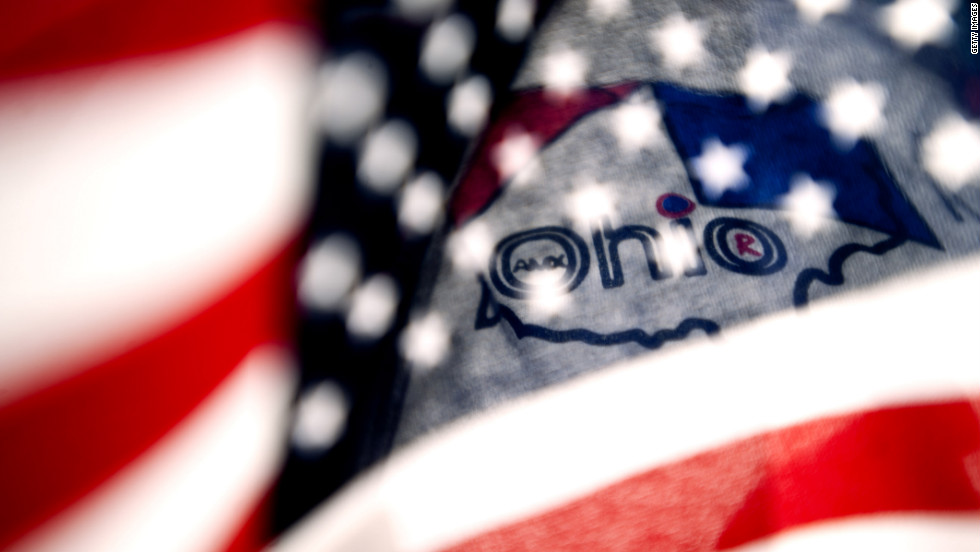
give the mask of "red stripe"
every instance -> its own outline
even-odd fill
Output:
[[[174,0],[164,2],[122,0],[59,0],[39,2],[0,0],[0,67],[0,80],[39,74],[190,46],[272,20],[299,21],[303,17],[308,0]]]
[[[287,305],[293,305],[289,288],[294,255],[292,246],[257,268],[248,279],[204,311],[162,335],[116,358],[82,371],[78,375],[22,399],[0,410],[0,441],[3,445],[0,467],[0,549],[89,492],[152,445],[184,418],[225,379],[253,347],[267,342],[286,342],[290,326]]]
[[[491,202],[502,186],[501,176],[492,162],[492,152],[513,128],[519,128],[534,135],[543,143],[551,141],[581,117],[595,110],[619,101],[635,88],[635,82],[602,89],[592,89],[580,91],[563,100],[555,98],[541,90],[520,93],[502,112],[492,128],[488,132],[473,157],[474,161],[455,191],[451,200],[450,209],[454,221],[458,226],[482,210]]]
[[[272,537],[270,520],[271,496],[271,491],[267,491],[251,509],[250,513],[246,516],[229,541],[221,550],[225,552],[252,552],[264,549],[269,543]]]
[[[824,419],[753,437],[635,476],[559,508],[476,537],[449,550],[544,550],[701,551],[731,548],[805,523],[878,512],[917,511],[980,511],[980,495],[974,482],[980,481],[980,431],[977,406],[965,401],[887,409]]]

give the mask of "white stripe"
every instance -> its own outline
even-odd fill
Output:
[[[860,552],[877,551],[900,552],[975,552],[980,549],[980,515],[881,514],[809,525],[782,533],[773,537],[734,549],[730,552]]]
[[[980,393],[980,354],[975,337],[980,334],[980,264],[974,260],[853,295],[824,300],[803,313],[790,312],[727,332],[724,337],[650,355],[537,394],[454,425],[409,447],[312,515],[280,544],[277,552],[343,549],[339,546],[372,538],[374,549],[415,551],[436,549],[500,525],[542,511],[648,469],[761,432],[820,417],[889,405],[956,398]]]
[[[303,118],[315,50],[305,34],[283,25],[270,24],[192,49],[0,86],[0,382],[3,388],[0,404],[64,374],[56,373],[118,352],[125,343],[139,342],[189,314],[282,247],[297,233],[307,202],[308,131]],[[55,364],[53,372],[38,372]]]
[[[76,551],[206,552],[218,549],[227,543],[271,485],[281,459],[281,439],[286,427],[286,413],[294,383],[288,357],[279,349],[265,347],[252,352],[230,377],[195,412],[159,443],[100,488],[14,545],[11,550],[19,552]]]

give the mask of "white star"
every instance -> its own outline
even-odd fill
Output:
[[[365,139],[358,159],[357,176],[361,183],[377,194],[387,195],[393,193],[410,170],[416,159],[418,143],[414,128],[404,120],[393,120],[386,123],[381,127],[370,132]]]
[[[527,186],[541,179],[543,175],[544,168],[539,157],[535,156],[519,170],[514,174],[509,183],[510,187],[519,188]]]
[[[399,347],[402,355],[411,365],[414,370],[426,371],[436,367],[445,357],[449,349],[450,339],[450,332],[444,320],[434,311],[425,316],[411,321],[399,339]]]
[[[604,22],[617,16],[625,15],[629,10],[629,0],[588,0],[588,12],[589,16],[601,22]]]
[[[556,287],[553,282],[548,281],[548,274],[541,272],[535,272],[528,276],[528,282],[532,287],[529,291],[529,295],[526,299],[529,311],[535,316],[550,317],[560,313],[570,305],[570,294],[564,291],[562,287]],[[552,269],[549,271],[562,271],[562,269]]]
[[[327,312],[336,310],[342,307],[349,293],[360,277],[361,253],[357,242],[351,237],[345,234],[333,234],[314,245],[304,259],[300,266],[298,292],[300,298],[306,307]]]
[[[388,330],[394,320],[400,296],[400,292],[397,283],[391,276],[384,274],[375,274],[355,290],[352,295],[346,319],[347,330],[351,337],[364,341],[372,341],[382,337]]]
[[[456,76],[468,63],[476,40],[474,26],[468,17],[458,14],[454,14],[443,20],[430,25],[423,39],[419,63],[420,68],[426,76],[434,82],[441,84],[446,84],[453,81]]]
[[[450,235],[447,241],[447,248],[454,267],[462,273],[473,274],[486,270],[493,248],[493,238],[489,228],[486,223],[478,220],[466,223],[463,227],[456,230]]]
[[[705,52],[703,45],[704,32],[701,23],[689,21],[682,15],[678,13],[671,16],[658,28],[650,31],[651,46],[658,51],[668,66],[675,69],[682,69],[703,59]]]
[[[310,453],[322,451],[334,444],[344,431],[348,419],[349,404],[345,395],[338,385],[332,382],[323,382],[305,391],[298,402],[292,430],[292,441],[297,448]]]
[[[828,98],[821,107],[821,118],[823,123],[834,135],[841,147],[849,149],[858,138],[869,135],[879,130],[883,122],[882,111],[886,96],[885,89],[877,83],[861,84],[853,80],[838,82],[832,89]]]
[[[468,137],[474,136],[484,128],[493,93],[491,85],[488,79],[481,75],[474,75],[455,85],[450,92],[447,99],[447,121],[454,130]]]
[[[584,226],[588,226],[595,221],[604,218],[611,217],[614,212],[614,200],[608,188],[591,179],[584,178],[578,183],[576,191],[569,196],[567,202],[567,209],[573,219]]]
[[[531,162],[540,147],[540,141],[533,135],[522,130],[512,129],[507,132],[503,140],[494,147],[491,153],[491,160],[498,172],[502,181],[512,177]]]
[[[536,8],[534,0],[502,0],[497,6],[496,32],[506,40],[515,43],[524,39],[530,31],[533,25],[533,20]]]
[[[922,142],[920,152],[925,168],[935,180],[955,192],[972,180],[980,178],[980,123],[967,121],[958,115],[951,114],[942,119]]]
[[[671,277],[680,277],[685,271],[698,266],[697,244],[688,230],[678,226],[671,225],[658,228],[660,236],[659,244],[665,263]]]
[[[790,192],[781,198],[780,203],[781,207],[789,211],[790,220],[793,230],[807,239],[826,226],[829,220],[835,218],[835,211],[832,206],[836,195],[836,191],[833,185],[822,181],[816,183],[809,175],[799,174],[793,177]]]
[[[326,63],[320,71],[318,87],[319,91],[315,99],[314,108],[319,124],[326,135],[338,142],[347,145],[358,139],[383,112],[388,93],[387,76],[384,63],[374,56],[363,52],[355,52],[341,59]]]
[[[701,155],[688,161],[689,166],[703,184],[705,195],[712,200],[718,199],[729,189],[739,190],[749,184],[749,177],[742,168],[748,157],[748,151],[746,147],[740,144],[726,146],[718,138],[712,138],[704,142]]]
[[[770,103],[783,101],[791,95],[793,88],[788,79],[791,66],[791,58],[789,54],[784,52],[771,53],[759,48],[755,48],[748,53],[745,66],[740,70],[737,76],[739,87],[749,99],[750,108],[758,112],[764,111]]]
[[[850,0],[793,0],[797,8],[804,19],[811,23],[817,23],[828,14],[840,13],[848,9],[850,5]]]
[[[443,193],[444,187],[442,181],[435,172],[425,172],[407,183],[401,192],[398,207],[398,220],[399,226],[408,236],[413,237],[426,235],[432,232],[441,219],[444,198]]]
[[[546,91],[561,98],[571,95],[575,90],[584,87],[588,64],[584,56],[574,50],[567,48],[560,48],[545,56],[541,61],[542,84]]]
[[[611,130],[621,148],[628,153],[633,153],[650,146],[653,141],[660,137],[659,127],[661,116],[649,90],[645,87],[641,92],[631,95],[628,100],[620,104],[611,113]]]
[[[899,0],[881,10],[879,23],[886,32],[901,45],[913,51],[928,43],[935,44],[942,44],[950,38],[956,28],[950,16],[952,8],[952,3],[946,0]]]

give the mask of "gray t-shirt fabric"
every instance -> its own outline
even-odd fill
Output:
[[[415,308],[441,317],[450,333],[448,352],[433,366],[411,367],[395,444],[401,446],[455,419],[631,357],[702,339],[772,312],[802,308],[829,295],[860,291],[895,276],[977,254],[980,249],[980,175],[968,156],[980,157],[980,151],[949,154],[979,131],[960,83],[976,81],[976,57],[964,58],[965,36],[904,37],[889,21],[883,4],[855,2],[819,18],[804,10],[805,1],[635,2],[619,13],[596,18],[595,3],[571,0],[557,6],[543,26],[514,85],[514,109],[503,109],[456,185],[456,196],[485,197],[460,208],[430,254],[428,287]],[[937,67],[930,61],[944,53],[973,63]]]

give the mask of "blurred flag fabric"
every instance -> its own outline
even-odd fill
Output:
[[[188,2],[155,4],[76,0],[47,7],[0,2],[0,548],[16,550],[593,550],[977,549],[980,518],[980,285],[980,70],[968,40],[972,3],[941,0],[701,2],[602,0],[462,2],[431,0]]]
[[[0,546],[21,550],[256,550],[388,449],[399,329],[404,327],[429,235],[440,223],[445,183],[451,181],[472,137],[480,132],[494,96],[506,91],[540,11],[529,2],[502,10],[504,34],[497,34],[498,6],[474,3],[453,18],[447,2],[219,2],[159,4],[85,0],[44,6],[4,5],[0,47],[0,225],[0,288],[0,441],[2,445]],[[338,241],[322,242],[340,226],[365,247],[352,274],[331,259]],[[394,194],[409,168],[418,179],[411,192]],[[360,283],[356,301],[348,301],[346,285]],[[342,301],[340,326],[330,309]],[[459,73],[469,77],[464,86],[453,86]],[[297,422],[291,421],[297,388]]]
[[[274,550],[973,550],[980,545],[980,402],[979,322],[980,138],[977,56],[970,52],[968,4],[928,0],[867,1],[649,2],[570,0],[556,4],[535,34],[510,90],[497,100],[451,189],[443,227],[433,238],[406,326],[385,322],[381,340],[398,336],[400,360],[392,377],[327,349],[301,392],[288,469],[298,469],[294,489],[332,476],[313,467],[358,431],[339,413],[357,402],[356,378],[395,382],[365,458],[383,458],[284,533]],[[353,269],[339,289],[299,296],[304,310],[349,339],[363,332],[356,305],[374,286]],[[399,201],[427,180],[406,167],[389,178],[373,173],[371,147],[325,174],[370,190],[399,189]],[[318,235],[324,267],[357,266],[372,250],[350,219]],[[424,131],[442,126],[439,117],[392,134],[393,152],[425,148]],[[381,56],[389,75],[399,71],[395,56]],[[425,75],[426,57],[405,64]],[[458,21],[441,13],[433,22]]]
[[[295,378],[292,356],[292,270],[310,199],[310,135],[305,116],[318,49],[307,8],[298,2],[278,1],[154,3],[84,0],[40,3],[3,2],[0,11],[0,297],[0,548],[15,550],[255,550],[266,537],[266,502],[280,465],[281,438]]]

